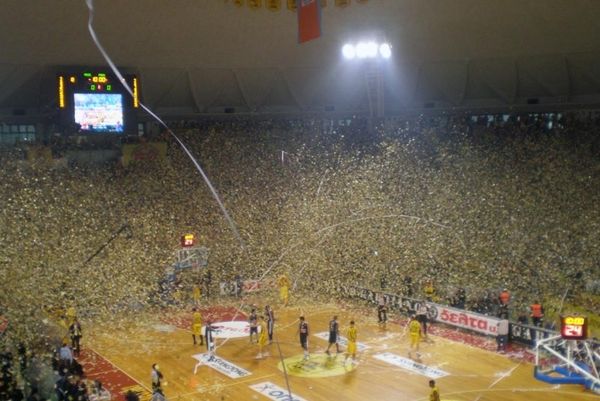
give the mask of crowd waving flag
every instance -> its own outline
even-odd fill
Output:
[[[298,30],[298,39],[300,44],[321,37],[321,8],[319,0],[297,0]]]

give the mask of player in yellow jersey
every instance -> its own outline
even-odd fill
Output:
[[[286,275],[281,275],[278,279],[278,283],[280,291],[280,299],[282,302],[284,307],[288,305],[289,297],[289,288],[290,284],[289,280]]]
[[[196,284],[193,288],[193,294],[192,294],[194,305],[199,306],[200,304],[201,294],[201,290],[200,286]]]
[[[195,308],[193,308],[192,325],[192,330],[193,344],[195,345],[197,344],[196,340],[196,336],[198,336],[200,345],[203,345],[202,324],[202,317],[200,312]]]
[[[440,401],[439,389],[437,387],[434,380],[430,380],[429,382],[429,386],[431,389],[429,399],[429,401]]]
[[[267,345],[268,341],[268,328],[264,316],[260,316],[259,324],[260,330],[258,341],[259,352],[256,358],[260,359],[266,356],[270,356],[268,352],[263,353],[263,348]]]
[[[421,323],[417,320],[415,315],[412,315],[409,323],[408,327],[410,338],[410,344],[409,357],[412,358],[412,354],[413,348],[416,352],[417,359],[420,357],[419,350],[419,345],[421,338]]]
[[[71,305],[66,309],[65,316],[65,320],[64,322],[67,328],[71,326],[75,321],[77,314],[75,307]]]
[[[344,363],[345,364],[348,358],[352,356],[352,364],[354,364],[356,359],[356,353],[357,347],[356,343],[357,339],[357,330],[354,321],[350,321],[350,326],[347,330],[346,336],[348,341],[347,348]]]

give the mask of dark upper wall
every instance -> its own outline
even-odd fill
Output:
[[[394,45],[394,59],[385,82],[389,85],[386,108],[418,107],[427,101],[454,106],[486,99],[500,105],[514,103],[530,97],[548,97],[556,101],[577,99],[578,92],[600,93],[600,15],[600,0],[372,0],[344,8],[334,7],[331,0],[323,13],[324,38],[301,46],[296,43],[296,14],[285,9],[278,12],[237,8],[231,1],[211,0],[96,0],[96,30],[106,49],[117,64],[132,67],[141,72],[147,102],[165,110],[205,111],[226,106],[249,110],[272,107],[301,109],[334,105],[339,108],[364,109],[366,95],[360,87],[359,74],[341,63],[339,49],[345,41],[368,34],[384,36]],[[87,32],[87,8],[84,0],[7,0],[0,3],[0,107],[42,107],[53,96],[46,94],[34,95],[44,74],[51,76],[47,65],[101,65],[105,64]]]

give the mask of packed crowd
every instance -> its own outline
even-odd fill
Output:
[[[192,163],[167,134],[161,137],[170,143],[166,159],[129,166],[82,166],[60,167],[25,163],[10,153],[2,153],[0,216],[0,313],[11,322],[4,338],[44,347],[48,309],[73,305],[86,318],[100,319],[118,312],[159,304],[158,284],[173,261],[181,234],[195,231],[202,245],[209,248],[213,283],[288,275],[295,291],[313,291],[328,298],[343,283],[417,294],[427,281],[434,282],[440,301],[464,303],[466,308],[486,308],[486,300],[496,300],[503,287],[511,290],[513,309],[518,315],[536,299],[548,303],[558,301],[568,288],[571,297],[585,292],[600,275],[600,125],[595,118],[553,117],[507,118],[437,117],[387,120],[370,129],[365,120],[241,120],[188,124],[178,131],[209,176],[236,224],[243,244],[236,238]],[[126,224],[130,228],[126,234],[115,232]],[[110,244],[90,259],[110,239]]]

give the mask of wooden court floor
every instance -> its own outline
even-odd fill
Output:
[[[337,306],[333,304],[293,306],[283,309],[274,304],[277,321],[275,335],[289,372],[289,383],[292,393],[300,399],[308,401],[401,400],[412,401],[429,400],[428,379],[421,370],[413,371],[389,362],[389,357],[408,358],[409,341],[401,324],[389,323],[385,329],[378,326],[374,312],[369,315],[363,310]],[[208,366],[200,366],[194,375],[196,361],[191,355],[205,353],[207,348],[193,345],[190,330],[185,323],[177,324],[178,319],[189,319],[192,310],[170,310],[163,315],[140,315],[113,326],[105,324],[89,327],[86,332],[85,344],[149,390],[151,365],[156,362],[165,376],[164,392],[168,400],[252,400],[285,399],[278,390],[271,391],[271,399],[250,386],[266,383],[286,389],[286,381],[280,366],[280,356],[276,343],[269,346],[270,357],[255,359],[259,349],[245,337],[217,341],[217,356],[249,373],[246,377],[231,378]],[[421,343],[421,365],[447,374],[437,379],[442,401],[551,401],[600,400],[599,396],[585,391],[582,386],[571,385],[553,386],[534,380],[531,364],[444,338],[431,336],[432,343]],[[334,314],[338,315],[341,333],[344,334],[350,320],[355,319],[358,330],[358,342],[367,347],[359,353],[357,366],[343,365],[344,354],[329,359],[324,353],[328,340],[319,338],[313,334],[327,331],[329,321]],[[311,356],[309,362],[301,363],[302,350],[297,335],[298,318],[303,313],[311,328],[309,344]],[[262,310],[261,299],[253,299],[254,303]],[[381,355],[386,355],[388,360],[381,360]]]

